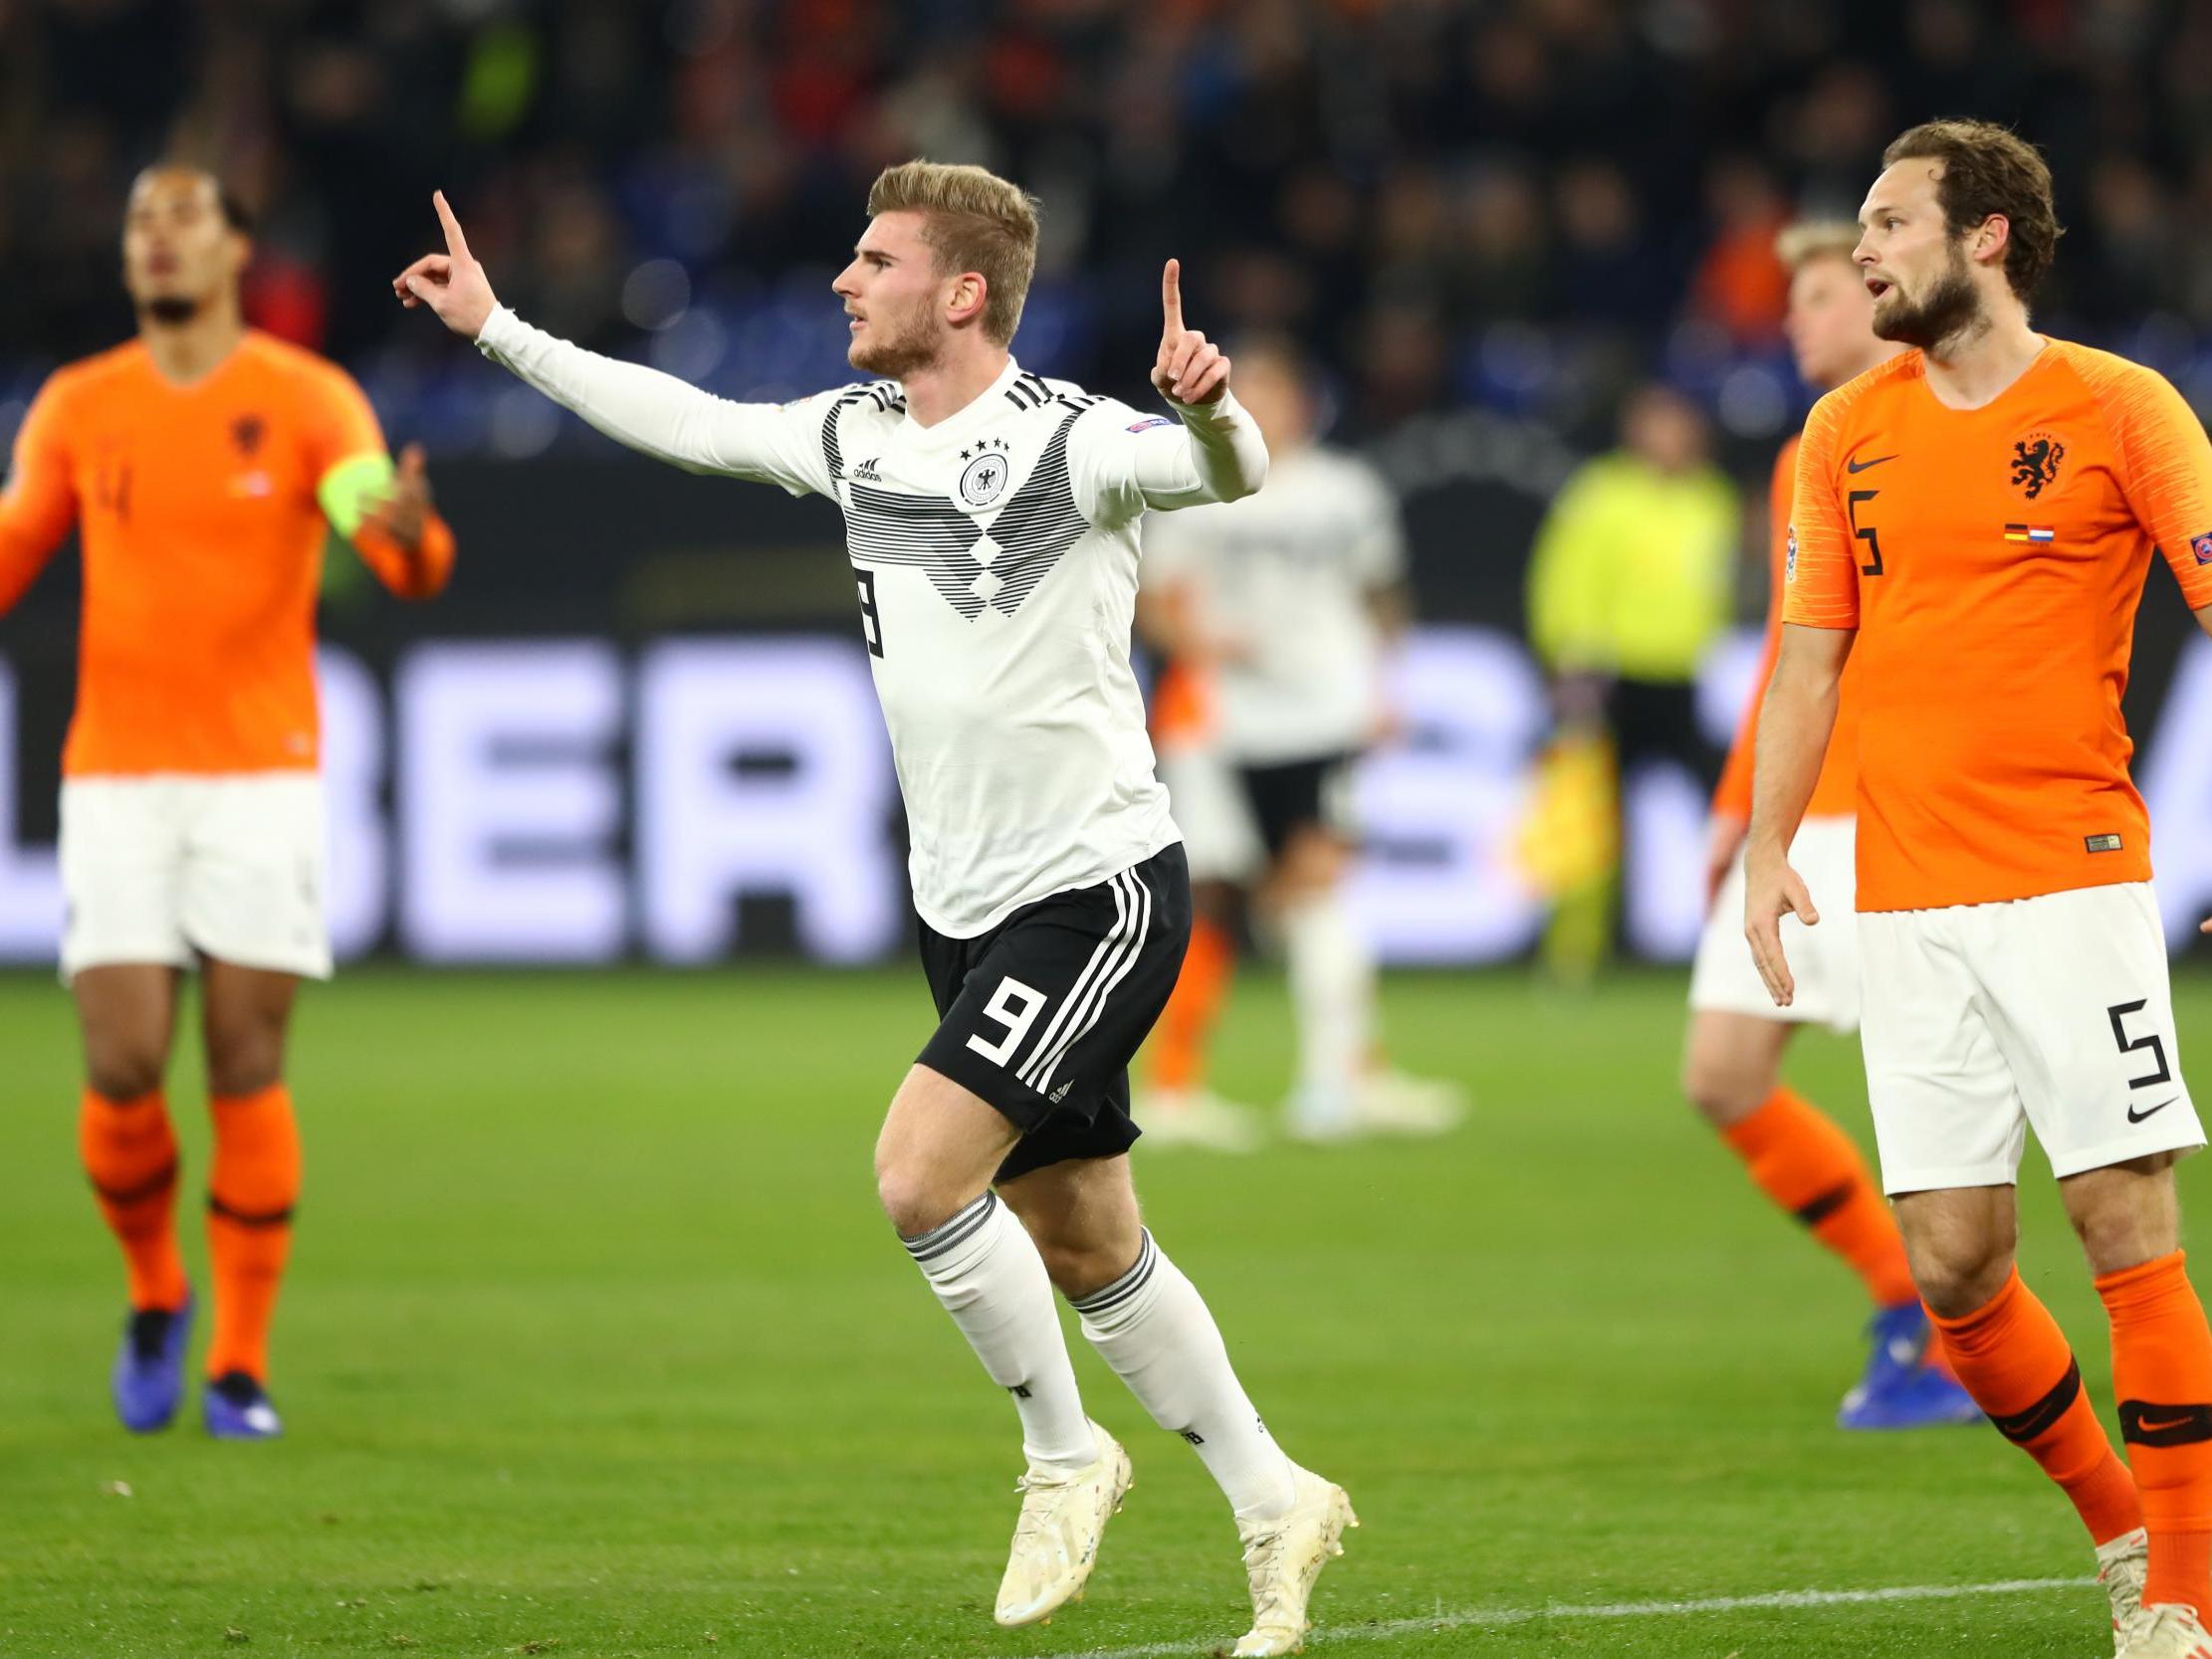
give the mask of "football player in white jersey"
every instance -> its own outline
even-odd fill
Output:
[[[1389,726],[1382,681],[1384,646],[1405,619],[1405,560],[1399,503],[1378,471],[1350,452],[1315,442],[1320,402],[1292,342],[1266,338],[1239,348],[1239,388],[1273,456],[1265,494],[1165,518],[1148,531],[1139,619],[1152,642],[1203,683],[1206,723],[1163,753],[1162,771],[1187,840],[1202,908],[1228,884],[1251,887],[1260,920],[1282,941],[1298,1033],[1297,1069],[1285,1116],[1292,1136],[1329,1141],[1371,1130],[1439,1134],[1459,1121],[1455,1090],[1405,1076],[1382,1065],[1376,1034],[1376,962],[1349,909],[1345,888],[1356,846],[1351,811],[1352,765]],[[1147,1132],[1235,1149],[1241,1139],[1233,1106],[1194,1089],[1179,1099],[1171,1079],[1194,1070],[1165,1055],[1168,1088],[1147,1094]],[[1166,1034],[1175,1043],[1202,1036],[1205,1021],[1176,1020]]]
[[[1235,1375],[1207,1305],[1140,1223],[1125,1152],[1134,1141],[1126,1066],[1168,996],[1191,925],[1187,866],[1154,763],[1129,655],[1142,514],[1250,494],[1266,474],[1265,443],[1228,391],[1229,359],[1183,320],[1177,263],[1163,271],[1164,333],[1150,378],[1175,415],[1154,415],[1024,372],[1008,352],[1036,256],[1035,202],[982,168],[914,161],[885,170],[869,192],[869,224],[833,287],[849,317],[851,363],[883,378],[778,406],[731,403],[648,368],[595,355],[530,326],[500,305],[442,195],[435,200],[448,244],[393,279],[403,304],[425,306],[485,353],[618,441],[679,466],[830,497],[843,511],[860,617],[908,814],[923,956],[942,1022],[893,1096],[875,1153],[880,1200],[909,1252],[993,1378],[1013,1395],[1027,1459],[1020,1516],[995,1615],[1002,1626],[1040,1622],[1081,1591],[1132,1472],[1123,1446],[1084,1414],[1052,1296],[1055,1285],[1078,1312],[1084,1334],[1160,1425],[1192,1444],[1230,1501],[1242,1541],[1254,1618],[1237,1655],[1289,1654],[1301,1643],[1313,1580],[1354,1519],[1343,1489],[1293,1464],[1269,1435]]]

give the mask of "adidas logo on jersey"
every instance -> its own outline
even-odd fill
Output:
[[[879,483],[883,481],[877,469],[879,458],[870,458],[858,463],[850,476],[856,481]]]
[[[1055,1105],[1060,1103],[1070,1091],[1072,1086],[1072,1078],[1068,1081],[1063,1083],[1047,1097],[1049,1102]]]

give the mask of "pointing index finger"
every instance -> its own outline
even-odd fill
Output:
[[[1180,287],[1180,261],[1171,257],[1164,267],[1162,293],[1165,330],[1171,334],[1183,332],[1184,324]]]
[[[469,258],[465,236],[443,193],[441,189],[433,193],[433,202],[443,227],[450,254],[457,258]]]

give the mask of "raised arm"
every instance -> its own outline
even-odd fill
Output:
[[[1180,289],[1180,261],[1170,259],[1162,272],[1163,334],[1150,379],[1181,420],[1180,432],[1165,424],[1134,434],[1133,481],[1145,507],[1162,510],[1240,499],[1259,490],[1269,464],[1265,442],[1254,421],[1229,392],[1231,360],[1202,332],[1185,326]]]
[[[31,585],[76,521],[78,504],[61,435],[61,419],[51,383],[35,400],[17,436],[11,467],[0,496],[0,613],[7,612]]]
[[[820,451],[817,416],[811,422],[792,406],[743,404],[720,398],[660,371],[596,354],[525,323],[497,301],[483,267],[473,256],[456,217],[440,191],[433,198],[446,240],[446,253],[425,255],[393,279],[394,294],[406,308],[427,307],[455,332],[476,342],[480,351],[619,443],[690,471],[776,483],[795,494],[828,489],[827,465]]]

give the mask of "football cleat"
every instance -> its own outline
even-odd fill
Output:
[[[1265,1139],[1255,1110],[1227,1100],[1207,1090],[1156,1090],[1137,1101],[1134,1115],[1144,1131],[1143,1144],[1159,1147],[1190,1146],[1231,1153],[1245,1153],[1257,1150]]]
[[[243,1370],[234,1370],[209,1382],[203,1395],[203,1419],[207,1433],[218,1439],[249,1441],[274,1439],[282,1434],[282,1423],[261,1383]]]
[[[1949,1372],[1927,1363],[1931,1333],[1924,1310],[1915,1302],[1880,1311],[1871,1324],[1872,1348],[1862,1380],[1846,1395],[1838,1414],[1839,1427],[1857,1430],[1890,1430],[1950,1424],[1978,1423],[1984,1414]]]
[[[2162,1603],[2139,1608],[2122,1633],[2116,1652],[2119,1659],[2212,1659],[2212,1633],[2208,1633],[2195,1609],[2186,1605]]]
[[[1354,1116],[1362,1128],[1378,1134],[1423,1137],[1445,1135],[1458,1127],[1466,1115],[1464,1094],[1450,1082],[1418,1077],[1388,1068],[1367,1075],[1354,1090]]]
[[[1127,1452],[1105,1429],[1091,1423],[1100,1455],[1094,1463],[1072,1474],[1031,1469],[1016,1482],[1023,1499],[1007,1564],[995,1604],[995,1622],[1008,1628],[1045,1621],[1067,1601],[1079,1599],[1095,1563],[1106,1521],[1118,1510],[1134,1479]]]
[[[2147,1569],[2147,1532],[2139,1528],[2098,1547],[2099,1580],[2106,1589],[2110,1602],[2115,1655],[2120,1652],[2127,1628],[2138,1612]]]
[[[193,1315],[193,1301],[188,1291],[184,1302],[177,1310],[133,1310],[127,1317],[111,1374],[111,1398],[122,1426],[134,1433],[150,1433],[166,1427],[174,1418],[183,1394],[183,1365]]]
[[[1342,1534],[1360,1525],[1344,1490],[1307,1470],[1295,1468],[1295,1506],[1278,1520],[1238,1524],[1253,1610],[1253,1626],[1232,1649],[1236,1659],[1259,1659],[1302,1652],[1304,1634],[1313,1624],[1306,1611],[1318,1574],[1329,1559],[1343,1555]]]

